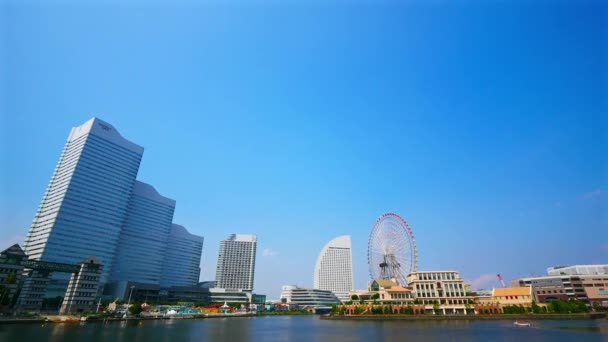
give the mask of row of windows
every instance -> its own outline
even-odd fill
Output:
[[[454,273],[421,273],[419,274],[418,275],[418,279],[421,280],[456,280],[457,278]]]

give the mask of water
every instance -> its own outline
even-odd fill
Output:
[[[136,322],[114,322],[106,324],[95,322],[76,324],[0,324],[0,341],[54,341],[61,342],[84,341],[88,342],[105,341],[290,341],[413,341],[524,341],[528,340],[541,341],[608,341],[608,320],[532,321],[532,327],[514,327],[511,321],[331,321],[320,320],[318,316],[271,316],[265,317],[221,318],[188,320],[182,319]]]

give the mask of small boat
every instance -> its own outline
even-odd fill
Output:
[[[525,326],[529,327],[530,325],[530,323],[525,321],[515,321],[513,324],[516,326]]]

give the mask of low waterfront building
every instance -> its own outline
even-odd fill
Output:
[[[334,304],[340,304],[341,302],[333,292],[326,290],[312,289],[304,288],[294,285],[286,285],[282,287],[281,297],[281,302],[289,304],[296,304],[305,307],[330,306]]]
[[[81,262],[78,271],[73,273],[68,284],[68,287],[60,310],[60,314],[70,314],[76,312],[82,312],[93,311],[95,307],[95,301],[97,294],[100,278],[102,273],[103,267],[95,257],[89,257]]]
[[[458,272],[452,271],[426,271],[424,272],[414,272],[408,275],[407,279],[409,287],[411,287],[413,296],[417,302],[424,304],[432,304],[436,303],[440,304],[465,304],[472,298],[467,296],[463,279],[461,279]]]
[[[608,307],[608,303],[603,303],[606,299],[602,298],[600,289],[604,289],[608,288],[608,275],[558,275],[556,276],[545,276],[529,277],[516,279],[511,282],[512,286],[525,287],[531,287],[534,295],[534,300],[538,303],[547,303],[555,299],[568,300],[572,299],[585,302],[589,306],[597,306]],[[593,290],[597,287],[598,291]]]
[[[411,288],[400,286],[395,279],[390,280],[382,279],[374,280],[368,283],[368,294],[361,294],[360,298],[364,300],[372,299],[384,303],[405,304],[413,301],[413,296]],[[377,294],[376,299],[374,299],[374,294]]]
[[[532,288],[530,287],[507,287],[505,288],[494,288],[492,291],[491,302],[494,304],[498,304],[503,306],[510,305],[518,305],[529,306],[533,303]]]
[[[239,289],[209,288],[209,303],[224,303],[226,302],[231,303],[252,303],[252,293],[253,292]]]
[[[608,275],[604,276],[598,276],[590,276],[585,278],[582,282],[583,286],[587,299],[587,304],[593,308],[599,308],[608,309]]]
[[[551,276],[570,275],[608,275],[608,264],[603,264],[599,265],[583,265],[561,266],[549,267],[547,270],[547,275]]]
[[[27,260],[27,256],[18,244],[14,244],[14,245],[6,249],[0,253],[0,283],[4,286],[3,291],[0,295],[0,312],[8,311],[8,308],[13,304],[16,299],[15,297],[18,292],[19,283],[24,270],[23,262]]]
[[[209,288],[205,288],[197,286],[176,286],[167,289],[161,290],[161,299],[165,302],[182,302],[205,303],[210,303],[210,293]]]

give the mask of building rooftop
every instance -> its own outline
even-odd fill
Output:
[[[226,241],[231,241],[250,242],[255,242],[257,241],[257,237],[256,235],[236,234],[231,234],[227,237]]]
[[[531,295],[531,287],[510,287],[508,288],[494,288],[492,292],[492,296],[518,296]]]

